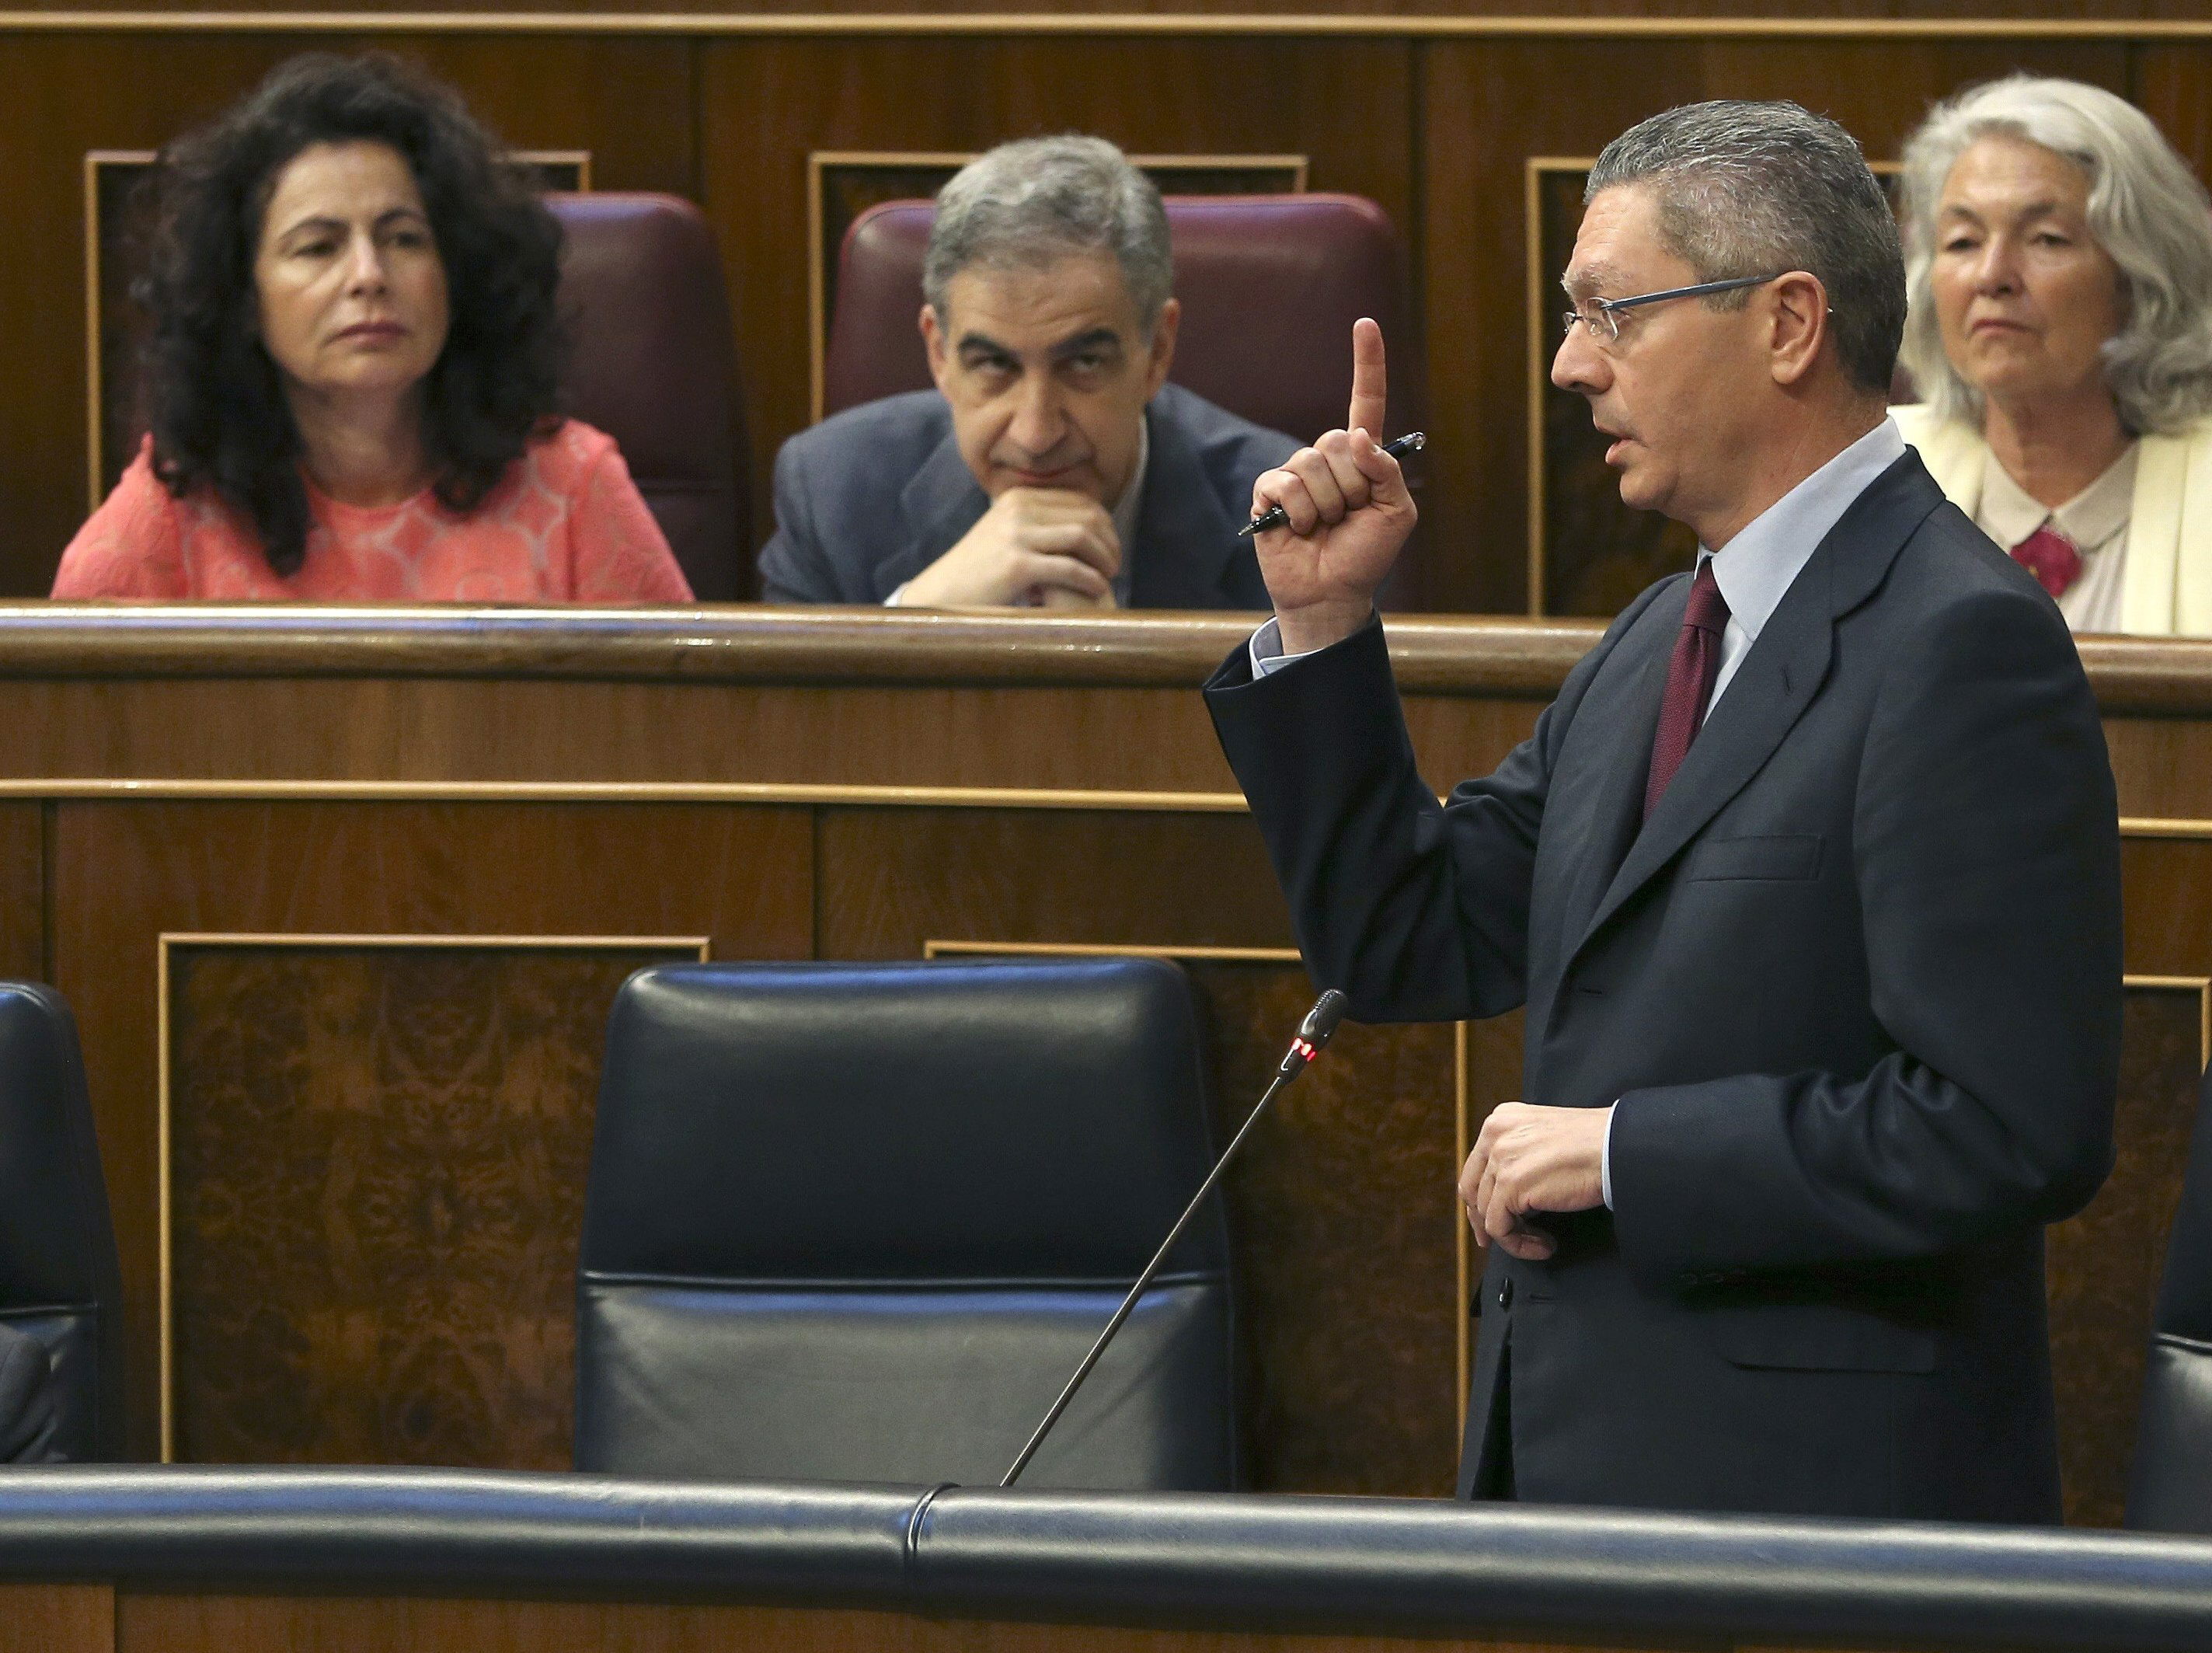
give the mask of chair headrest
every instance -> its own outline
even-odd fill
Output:
[[[1194,1011],[1179,969],[1152,959],[1030,963],[666,966],[639,973],[620,992],[611,1021],[589,1187],[582,1264],[586,1272],[734,1279],[1127,1279],[1139,1271],[1208,1169],[1209,1143]],[[1179,1261],[1218,1259],[1221,1229],[1216,1221]]]

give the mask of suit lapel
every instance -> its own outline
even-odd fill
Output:
[[[1131,605],[1142,608],[1190,609],[1219,607],[1227,587],[1231,563],[1239,552],[1236,523],[1229,519],[1206,476],[1194,446],[1175,420],[1160,416],[1156,406],[1146,409],[1150,447],[1133,547],[1122,548],[1133,558]]]
[[[899,549],[878,568],[877,576],[883,597],[922,571],[959,541],[988,510],[990,501],[963,459],[953,435],[948,434],[900,493],[900,506],[904,528]]]
[[[1700,731],[1657,807],[1644,823],[1576,941],[1580,946],[1677,854],[1760,769],[1816,696],[1832,663],[1835,622],[1871,595],[1906,540],[1944,499],[1917,456],[1910,450],[1852,502],[1791,585]],[[1641,779],[1648,773],[1648,743],[1641,763],[1624,753],[1622,766]],[[1677,623],[1686,602],[1686,581],[1683,599],[1666,604]],[[1656,710],[1643,724],[1647,735],[1656,722]]]
[[[1555,817],[1571,823],[1580,839],[1570,846],[1565,861],[1573,869],[1562,913],[1562,929],[1570,941],[1579,939],[1639,832],[1649,760],[1671,657],[1686,604],[1690,581],[1686,576],[1656,598],[1591,685],[1576,714],[1577,740],[1588,730],[1593,743],[1574,769],[1582,783],[1547,802],[1547,830]]]

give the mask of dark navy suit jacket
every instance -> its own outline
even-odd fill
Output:
[[[888,398],[844,411],[788,440],[780,452],[774,473],[777,528],[758,558],[763,601],[879,604],[957,544],[985,513],[990,501],[957,449],[948,404],[933,390]],[[1249,520],[1253,481],[1297,451],[1293,440],[1237,417],[1171,383],[1163,387],[1146,409],[1151,447],[1133,546],[1126,546],[1133,608],[1264,610],[1269,605],[1253,550],[1235,532]]]
[[[2110,1169],[2122,995],[2117,800],[2095,702],[2056,605],[1944,498],[1911,452],[1854,501],[1785,593],[1648,822],[1641,811],[1654,729],[1689,586],[1681,575],[1649,589],[1614,623],[1499,769],[1439,801],[1415,769],[1379,625],[1256,684],[1241,647],[1209,685],[1209,705],[1287,893],[1310,968],[1369,1021],[1491,1016],[1525,1004],[1524,1099],[1616,1109],[1610,1141],[1613,1207],[1551,1218],[1555,1257],[1526,1263],[1491,1249],[1485,1278],[1462,1489],[1489,1485],[1495,1385],[1510,1365],[1509,1429],[1517,1496],[1582,1504],[2019,1522],[2056,1521],[2059,1491],[2045,1316],[2042,1227],[2083,1206]]]

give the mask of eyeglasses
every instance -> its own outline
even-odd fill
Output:
[[[1711,295],[1762,285],[1779,279],[1784,271],[1768,275],[1727,279],[1648,293],[1619,300],[1590,299],[1564,314],[1564,325],[1569,337],[1578,322],[1587,328],[1592,339],[1601,347],[1619,342],[1620,312],[1671,300]]]

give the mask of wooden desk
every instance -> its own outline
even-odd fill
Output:
[[[1250,623],[1225,617],[1050,620],[744,608],[633,612],[23,607],[0,614],[0,971],[55,981],[78,1011],[130,1294],[135,1449],[202,1461],[406,1462],[551,1468],[568,1462],[574,1247],[602,1022],[622,975],[652,958],[909,958],[965,951],[1146,949],[1183,959],[1208,1002],[1223,1123],[1239,1118],[1310,995],[1272,876],[1194,690]],[[1451,1183],[1468,1127],[1517,1089],[1517,1018],[1479,1025],[1351,1029],[1262,1135],[1230,1191],[1250,1291],[1256,1377],[1250,1424],[1262,1488],[1422,1494],[1449,1490],[1464,1385],[1466,1257]],[[2052,1305],[2069,1498],[2079,1519],[2116,1520],[2148,1316],[2205,1048],[2212,950],[2212,645],[2112,641],[2084,647],[2108,720],[2126,826],[2129,1017],[2120,1170],[2091,1212],[2054,1232]],[[1417,745],[1438,789],[1501,758],[1598,633],[1581,623],[1435,619],[1392,628]]]

